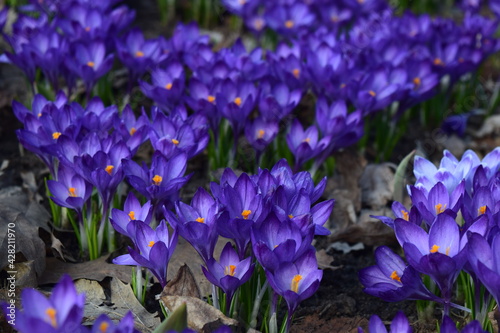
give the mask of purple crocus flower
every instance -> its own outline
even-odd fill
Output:
[[[274,213],[270,213],[260,226],[254,226],[251,231],[251,236],[253,252],[262,267],[269,271],[273,272],[277,267],[277,263],[294,262],[302,256],[306,251],[311,249],[311,244],[314,234],[314,228],[310,224],[306,232],[302,232],[296,224],[288,219],[280,220]]]
[[[92,328],[91,333],[139,333],[141,332],[134,328],[134,316],[132,312],[128,311],[127,313],[117,325],[105,314],[100,315],[95,321]]]
[[[438,215],[435,220],[431,225],[428,234],[420,227],[414,224],[401,219],[394,220],[395,233],[399,243],[403,248],[407,259],[410,265],[420,272],[428,275],[434,280],[441,291],[445,307],[445,315],[449,312],[450,301],[453,291],[453,285],[460,271],[463,267],[467,260],[467,254],[464,250],[467,240],[466,236],[461,237],[459,228],[454,218],[445,213]],[[481,228],[483,235],[486,230],[487,222],[486,218],[477,222],[473,225],[478,228],[477,233]]]
[[[289,148],[295,157],[295,171],[298,171],[304,163],[322,153],[327,147],[329,143],[329,137],[326,137],[319,140],[318,136],[319,136],[317,127],[314,124],[305,130],[298,119],[295,119],[291,126],[290,130],[286,137],[286,140]]]
[[[187,240],[195,249],[206,263],[212,258],[218,236],[216,228],[216,222],[219,212],[219,205],[206,190],[200,187],[195,194],[190,205],[178,201],[175,205],[177,216],[168,211],[165,214],[169,221],[174,224],[178,231],[180,236]]]
[[[179,102],[183,94],[185,82],[185,78],[184,69],[181,63],[176,61],[172,61],[167,64],[165,68],[156,68],[151,73],[151,77],[152,83],[150,84],[144,81],[139,81],[141,88],[145,95],[154,101],[161,107],[167,110],[173,109]]]
[[[220,113],[229,120],[234,132],[235,145],[239,136],[243,131],[249,114],[250,114],[254,107],[258,97],[258,91],[253,82],[249,82],[238,80],[236,82],[230,79],[223,80],[220,91],[216,96],[215,102]]]
[[[383,109],[395,101],[395,96],[398,92],[400,86],[391,82],[389,70],[383,67],[381,67],[363,75],[363,76],[357,85],[351,89],[352,94],[351,98],[357,108],[361,110],[366,114]],[[400,75],[406,75],[406,72],[402,71],[401,70]]]
[[[262,117],[258,117],[249,124],[245,126],[245,135],[247,140],[258,153],[258,155],[265,150],[266,147],[274,140],[278,133],[279,127],[277,121],[273,120],[266,120]],[[260,160],[257,156],[256,161]]]
[[[259,109],[262,115],[267,119],[280,121],[290,113],[298,104],[302,96],[302,91],[298,89],[293,90],[289,89],[285,83],[280,83],[271,85],[268,81],[262,86],[259,104]]]
[[[223,290],[227,297],[226,302],[228,312],[232,298],[236,289],[244,283],[249,280],[254,270],[255,264],[251,262],[251,257],[246,258],[241,260],[229,241],[222,250],[219,263],[213,257],[206,263],[208,268],[202,267],[203,273],[210,282]]]
[[[449,316],[444,316],[440,329],[440,333],[460,333],[458,332],[465,333],[487,333],[488,331],[483,330],[479,321],[478,320],[474,320],[470,322],[460,331],[457,329],[456,324]]]
[[[205,135],[201,136],[197,136],[194,128],[190,125],[188,121],[183,121],[182,125],[178,126],[175,124],[171,117],[167,117],[165,114],[158,112],[154,118],[153,122],[150,127],[149,136],[151,142],[156,151],[161,152],[166,158],[170,158],[180,153],[185,153],[188,159],[198,154],[205,148],[208,143],[209,138],[205,131]]]
[[[222,185],[219,191],[214,190],[217,186],[212,186],[212,192],[220,201],[223,206],[222,213],[217,221],[217,230],[222,237],[233,239],[240,258],[244,258],[246,252],[246,248],[250,241],[250,231],[254,223],[259,222],[267,215],[267,209],[264,204],[262,197],[257,186],[247,174],[243,173],[236,181],[233,187],[228,183]],[[220,192],[220,196],[215,194]]]
[[[160,63],[167,55],[161,53],[160,45],[158,40],[145,40],[145,39],[141,31],[137,29],[132,29],[126,36],[116,40],[117,55],[122,62],[129,70],[131,83],[133,83],[150,68]]]
[[[141,110],[141,114],[137,119],[131,107],[128,104],[122,111],[121,115],[115,115],[114,126],[115,130],[121,135],[122,140],[126,143],[130,150],[133,157],[135,155],[140,145],[148,139],[150,125],[150,121],[143,107]]]
[[[77,210],[77,211],[81,212],[84,204],[92,194],[92,185],[83,178],[83,177],[76,173],[74,167],[70,167],[60,164],[57,175],[57,180],[48,180],[47,185],[51,194],[52,194],[51,198],[57,205]]]
[[[482,235],[475,233],[469,233],[468,248],[467,254],[469,262],[474,272],[478,278],[495,299],[497,303],[500,301],[500,250],[500,234],[497,232],[493,237],[490,245],[488,242]]]
[[[461,206],[465,186],[465,182],[463,181],[449,194],[444,184],[440,182],[433,186],[429,192],[424,189],[420,189],[414,186],[410,186],[409,189],[410,196],[412,200],[413,205],[416,206],[419,212],[422,216],[425,222],[430,226],[433,222],[436,216],[445,212],[455,217]]]
[[[148,225],[141,221],[133,220],[127,225],[127,234],[135,235],[132,239],[136,248],[128,247],[129,254],[122,255],[112,260],[114,264],[123,265],[134,265],[147,267],[158,280],[163,288],[167,282],[167,270],[168,264],[177,244],[178,234],[175,229],[170,237],[168,227],[163,219],[154,230]]]
[[[284,298],[287,303],[288,309],[288,318],[287,325],[289,325],[292,317],[300,302],[312,296],[318,289],[323,275],[323,271],[318,269],[315,254],[315,250],[308,251],[294,263],[287,262],[283,263],[276,263],[277,267],[274,272],[266,271],[266,276],[270,285],[275,292]]]
[[[159,214],[159,210],[164,203],[170,208],[177,199],[180,188],[189,180],[190,176],[184,176],[186,168],[187,158],[186,154],[181,153],[168,160],[160,152],[155,152],[152,158],[151,168],[144,164],[140,166],[131,160],[124,160],[123,168],[128,181],[138,192],[145,196],[147,200],[151,200],[153,206],[155,211],[155,217]]]
[[[300,2],[296,2],[292,4],[280,6],[281,5],[276,5],[267,11],[265,15],[267,22],[270,28],[285,36],[294,36],[302,29],[307,29],[311,26],[315,19],[315,15],[310,11],[308,6]]]
[[[408,299],[413,300],[426,300],[440,302],[441,300],[433,294],[425,287],[419,274],[413,267],[407,265],[400,256],[396,254],[387,246],[381,246],[376,249],[375,254],[376,265],[365,268],[359,271],[358,275],[361,282],[365,288],[364,292],[390,302],[397,302]]]
[[[185,96],[185,100],[189,107],[203,115],[207,118],[213,133],[218,133],[221,116],[215,104],[216,98],[215,96],[220,92],[220,85],[213,83],[207,84],[195,77],[192,77],[189,82],[189,88],[190,96]]]
[[[416,206],[412,206],[409,211],[404,205],[397,201],[394,201],[391,208],[395,218],[400,218],[420,226],[422,222],[422,218]],[[385,224],[393,229],[394,229],[394,219],[386,216],[377,216],[371,215],[371,217],[378,219]]]
[[[111,22],[104,14],[101,10],[87,6],[76,1],[74,1],[72,6],[68,6],[64,11],[64,15],[61,15],[56,18],[56,25],[63,31],[65,35],[75,40],[83,41],[84,40],[93,40],[101,38],[103,39],[107,37],[109,27]]]
[[[23,289],[21,295],[21,302],[23,307],[23,311],[14,308],[12,304],[8,305],[4,302],[2,305],[4,312],[7,318],[14,314],[15,322],[14,328],[18,331],[23,333],[34,332],[45,332],[49,333],[68,332],[86,332],[85,328],[81,326],[83,316],[85,301],[85,293],[78,293],[69,275],[64,275],[53,289],[52,293],[48,299],[43,294],[36,290],[31,288]]]
[[[128,234],[127,230],[129,222],[134,220],[141,221],[149,225],[152,220],[152,207],[150,202],[148,201],[142,206],[139,201],[133,193],[134,192],[129,192],[125,201],[123,210],[120,210],[114,207],[111,211],[110,221],[115,230],[122,234],[127,236],[133,240],[135,235]]]
[[[390,328],[390,333],[412,333],[413,331],[409,324],[409,322],[407,318],[402,311],[398,311],[391,323]],[[387,329],[381,319],[376,315],[372,315],[369,321],[368,332],[371,333],[388,333]],[[364,331],[360,328],[358,328],[358,333],[363,333]]]
[[[88,93],[90,92],[98,79],[108,72],[109,72],[113,64],[114,56],[113,54],[106,55],[106,46],[102,41],[96,40],[86,44],[78,43],[74,45],[72,54],[75,56],[66,59],[66,66],[69,72],[83,79],[86,85]],[[68,76],[67,83],[71,86],[73,83],[72,77]]]

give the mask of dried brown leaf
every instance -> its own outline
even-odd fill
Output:
[[[142,306],[133,293],[131,286],[120,281],[119,279],[113,278],[111,281],[111,299],[112,305],[107,305],[103,304],[102,293],[99,291],[98,283],[89,283],[85,285],[90,289],[90,297],[86,298],[84,325],[92,325],[98,317],[104,313],[113,321],[120,321],[130,310],[134,316],[135,327],[140,331],[144,333],[152,332],[160,323],[157,313],[150,313]]]
[[[49,231],[47,223],[50,217],[49,213],[40,205],[34,201],[30,201],[27,196],[20,187],[11,187],[0,190],[0,253],[7,253],[9,239],[6,237],[10,228],[13,232],[9,234],[15,234],[16,256],[17,262],[22,258],[19,253],[21,253],[27,261],[33,260],[33,264],[37,275],[41,275],[45,268],[45,245],[38,235],[38,229],[42,228]],[[0,268],[4,268],[7,264],[8,256],[0,256]]]
[[[193,274],[191,270],[187,264],[183,264],[178,271],[176,276],[171,280],[167,284],[162,291],[161,296],[166,296],[170,295],[175,296],[188,296],[198,298],[200,298],[200,291],[197,284]]]
[[[183,296],[164,296],[160,298],[165,307],[172,311],[185,302],[187,306],[188,318],[188,326],[193,329],[200,332],[212,332],[222,325],[230,326],[234,332],[242,330],[238,326],[238,322],[234,319],[226,317],[221,311],[198,298]]]
[[[130,284],[132,268],[129,266],[124,266],[112,264],[106,262],[106,257],[102,257],[95,260],[82,263],[67,263],[55,258],[47,258],[47,268],[43,274],[39,279],[39,283],[42,284],[57,283],[63,274],[69,274],[74,280],[83,278],[91,280],[101,281],[107,277],[114,277]]]

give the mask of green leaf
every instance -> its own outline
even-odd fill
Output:
[[[187,308],[186,303],[184,303],[180,306],[166,319],[152,332],[155,333],[162,333],[166,332],[170,330],[174,330],[180,332],[187,328]]]
[[[403,193],[405,186],[404,182],[406,177],[405,176],[408,164],[411,159],[412,159],[416,152],[416,150],[414,150],[408,154],[401,162],[398,166],[396,170],[394,186],[394,200],[397,201],[402,202],[403,200]]]

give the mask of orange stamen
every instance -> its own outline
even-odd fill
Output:
[[[296,293],[298,293],[299,286],[299,282],[301,281],[303,277],[302,276],[297,274],[292,279],[291,283],[290,290]]]
[[[228,265],[230,266],[226,266],[224,272],[225,275],[233,276],[235,275],[235,271],[236,267],[235,265]]]
[[[368,93],[373,97],[376,97],[376,93],[372,90],[371,89]]]
[[[300,76],[300,69],[293,69],[293,70],[292,72],[294,76],[298,79]]]
[[[132,127],[129,132],[129,133],[131,136],[138,130],[134,127]]]
[[[172,83],[169,83],[165,85],[165,89],[170,90],[172,87]]]
[[[407,211],[401,210],[402,216],[403,214],[403,219],[407,221],[409,221],[409,213]]]
[[[52,138],[55,140],[56,140],[63,134],[60,132],[55,132],[52,134]]]
[[[486,212],[487,206],[485,205],[483,206],[481,206],[478,210],[478,216],[481,215],[485,214]]]
[[[72,187],[71,186],[68,190],[69,192],[69,196],[73,197],[77,197],[76,190],[76,188]]]
[[[437,215],[444,212],[446,209],[446,205],[438,204],[436,205],[435,206],[436,215]]]
[[[205,219],[205,218],[202,217],[198,217],[195,221],[200,223],[204,223]]]
[[[397,271],[393,271],[390,276],[390,278],[396,281],[401,282],[401,278],[400,277],[397,273]]]
[[[210,103],[214,103],[215,101],[215,97],[211,95],[210,94],[207,98],[207,99]]]
[[[153,247],[155,243],[155,241],[151,241],[148,243],[148,247]]]
[[[234,100],[234,103],[238,106],[240,106],[242,102],[242,99],[240,97],[236,97]]]
[[[179,141],[175,139],[172,139],[171,141],[174,145],[178,145],[179,143]]]
[[[50,323],[55,329],[57,326],[56,316],[57,310],[51,307],[45,311],[45,312],[48,317],[49,317]]]
[[[162,177],[158,175],[156,175],[151,179],[153,180],[153,184],[158,186],[160,185],[162,181]]]
[[[145,54],[141,51],[136,51],[135,56],[138,57],[144,57]]]
[[[130,211],[128,215],[130,219],[131,220],[135,220],[135,213],[134,211]]]
[[[289,29],[293,28],[294,24],[295,23],[291,20],[287,20],[285,23],[285,27]]]
[[[95,63],[91,61],[88,61],[87,64],[87,66],[93,68],[95,65]]]
[[[105,333],[106,333],[109,326],[109,323],[107,322],[102,322],[99,327],[100,332]]]
[[[243,212],[241,214],[243,218],[244,220],[245,218],[245,220],[249,218],[249,215],[253,212],[250,210],[243,210]]]
[[[105,169],[106,172],[110,175],[111,175],[114,168],[114,166],[112,165],[108,165]]]
[[[261,130],[258,131],[257,139],[258,137],[258,139],[262,139],[264,137],[265,131],[261,129]]]
[[[440,247],[441,246],[433,245],[431,249],[430,248],[430,253],[434,253],[438,252],[438,251]]]

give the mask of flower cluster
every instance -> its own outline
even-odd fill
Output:
[[[458,275],[462,272],[467,272],[477,291],[482,284],[487,290],[483,299],[478,291],[472,303],[465,305],[475,307],[473,313],[483,314],[492,296],[498,304],[499,298],[500,271],[497,263],[500,243],[498,219],[500,195],[499,188],[500,148],[496,148],[481,160],[473,151],[467,151],[459,160],[446,150],[438,168],[422,157],[415,157],[414,172],[416,179],[415,185],[407,187],[413,205],[409,210],[397,201],[391,206],[396,219],[375,216],[394,229],[397,240],[403,249],[408,264],[385,246],[376,250],[377,265],[362,270],[359,274],[366,292],[388,301],[397,301],[405,299],[421,299],[443,303],[446,315],[450,306],[465,310],[460,306],[452,303]],[[436,296],[427,289],[422,282],[420,274],[428,275],[440,290],[440,297]]]
[[[85,108],[75,102],[69,103],[64,93],[59,93],[55,101],[49,101],[39,94],[35,96],[31,110],[16,102],[13,105],[15,115],[24,124],[24,128],[17,131],[18,138],[24,147],[38,155],[49,167],[53,179],[47,182],[53,201],[60,206],[75,210],[84,235],[87,231],[84,222],[92,220],[92,193],[95,188],[99,197],[101,213],[101,231],[105,224],[119,185],[126,179],[132,187],[153,203],[154,212],[158,215],[164,205],[171,207],[178,198],[178,192],[190,177],[184,176],[188,159],[199,153],[206,147],[208,140],[208,126],[204,117],[196,114],[189,117],[185,109],[177,109],[167,117],[154,106],[150,119],[143,110],[140,116],[136,117],[129,106],[120,113],[116,106],[105,107],[101,100],[96,97],[90,100]],[[132,160],[139,147],[148,140],[155,149],[151,165],[139,165]],[[87,250],[87,246],[83,246],[83,250]]]
[[[12,304],[2,303],[2,307],[5,315],[14,314],[15,322],[14,328],[19,332],[23,333],[39,331],[50,333],[66,332],[85,333],[111,332],[116,333],[140,333],[134,327],[134,318],[132,312],[129,311],[118,324],[114,323],[105,313],[99,316],[91,329],[85,326],[81,325],[84,315],[85,295],[82,293],[78,293],[70,276],[64,275],[54,288],[48,300],[40,291],[29,288],[22,291],[21,300],[23,311],[15,308]]]
[[[84,0],[74,1],[51,1],[47,2],[31,1],[32,5],[21,7],[22,12],[14,24],[11,35],[3,35],[12,48],[12,53],[6,53],[9,60],[23,70],[31,83],[35,83],[36,74],[39,69],[53,88],[57,91],[63,78],[70,89],[75,86],[75,82],[77,78],[83,79],[88,90],[92,89],[97,80],[112,69],[114,58],[112,52],[114,48],[114,35],[118,36],[134,19],[135,13],[124,6],[114,6],[118,1],[103,1],[98,4]]]
[[[117,231],[131,238],[135,246],[129,248],[129,254],[118,257],[113,262],[117,264],[138,265],[148,268],[164,286],[166,282],[167,265],[175,246],[177,234],[182,236],[195,248],[205,263],[203,271],[208,280],[223,290],[229,305],[236,290],[251,277],[255,266],[255,258],[264,270],[269,284],[276,294],[283,296],[288,304],[290,318],[300,302],[309,297],[318,289],[323,272],[318,269],[314,249],[311,244],[314,235],[325,235],[330,232],[323,226],[327,221],[335,204],[333,199],[317,203],[326,185],[326,178],[315,186],[309,172],[294,173],[283,159],[270,170],[261,170],[255,175],[242,174],[238,176],[230,169],[225,170],[219,183],[211,183],[213,197],[203,188],[198,189],[189,205],[177,200],[174,212],[165,207],[164,212],[165,218],[173,228],[175,234],[170,238],[164,221],[154,230],[150,226],[152,208],[149,200],[144,206],[130,193],[123,210],[113,209],[111,217],[111,222]],[[214,250],[219,236],[231,239],[235,246],[227,242],[218,261],[214,257]]]

